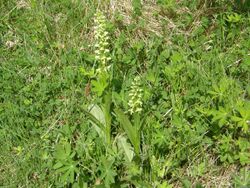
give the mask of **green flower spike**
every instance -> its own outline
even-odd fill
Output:
[[[137,75],[134,79],[134,81],[132,83],[131,89],[129,95],[130,99],[128,103],[129,109],[130,110],[128,110],[131,115],[136,112],[141,112],[142,110],[142,94],[143,90],[139,87],[141,87],[141,78],[138,76]]]
[[[110,54],[110,50],[108,49],[109,45],[109,38],[107,30],[107,21],[105,17],[101,11],[97,11],[97,12],[95,15],[95,20],[94,34],[96,42],[95,47],[95,56],[96,60],[100,63],[99,67],[97,70],[97,72],[103,72],[103,71],[107,72],[110,67],[110,66],[107,65],[108,63],[111,59]]]

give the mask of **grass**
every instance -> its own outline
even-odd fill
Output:
[[[250,44],[249,37],[250,31],[249,2],[245,1],[193,1],[146,1],[142,3],[138,0],[110,1],[68,0],[52,1],[18,0],[0,1],[0,143],[0,186],[5,187],[187,187],[248,187],[250,183],[249,165],[250,157],[249,123],[250,119]],[[107,17],[105,28],[109,34],[110,68],[106,73],[96,73],[101,64],[95,57],[95,15],[97,8]],[[131,101],[142,101],[141,112],[130,113]],[[134,84],[134,90],[141,89],[141,97],[134,91],[135,100],[131,100],[133,83],[135,77],[140,78],[140,84]]]

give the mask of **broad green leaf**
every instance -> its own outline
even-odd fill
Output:
[[[98,133],[99,135],[103,137],[104,136],[105,128],[106,125],[104,113],[100,107],[98,105],[94,104],[90,106],[89,105],[90,113],[103,125],[102,127],[104,128],[99,127],[98,124],[95,124],[97,123],[92,121],[92,123],[95,129]]]
[[[123,136],[119,136],[118,139],[118,146],[124,150],[126,158],[129,162],[131,162],[134,156],[134,152],[132,146],[131,147],[130,143],[128,143],[126,138]]]
[[[100,129],[96,129],[96,130],[100,130],[105,131],[105,125],[102,123],[101,123],[100,119],[101,121],[102,116],[98,115],[98,120],[92,113],[97,114],[98,114],[98,111],[93,111],[95,112],[90,113],[90,112],[84,109],[83,108],[84,115],[85,113],[86,117],[87,115],[93,125],[99,128]],[[96,105],[91,105],[94,106]]]
[[[108,92],[104,97],[104,102],[103,109],[105,120],[105,133],[106,137],[105,138],[108,144],[110,144],[111,127],[111,114],[110,110],[112,101],[111,92]]]
[[[138,113],[134,113],[133,116],[133,122],[137,132],[139,133],[142,123],[141,120],[141,115]]]
[[[125,131],[130,141],[134,147],[135,151],[136,154],[139,155],[140,145],[140,141],[138,137],[138,133],[139,134],[136,130],[132,125],[127,116],[125,115],[123,111],[117,108],[116,107],[115,112],[117,116],[117,118],[120,124]]]
[[[93,104],[88,107],[89,111],[100,123],[104,125],[106,124],[105,119],[105,117],[103,111],[98,105],[94,104]]]

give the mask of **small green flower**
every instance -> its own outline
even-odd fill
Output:
[[[131,89],[129,95],[130,99],[128,103],[129,109],[130,110],[128,110],[131,115],[136,112],[141,112],[142,110],[142,94],[143,90],[139,87],[141,87],[141,78],[138,76],[137,75],[134,79],[134,81],[132,83]]]
[[[99,67],[97,70],[97,72],[103,72],[103,71],[107,72],[109,68],[108,63],[111,59],[110,54],[110,50],[108,49],[109,45],[109,38],[107,30],[107,21],[105,17],[101,11],[97,11],[96,15],[95,13],[95,18],[94,22],[95,22],[94,32],[96,42],[95,47],[95,56],[96,60],[100,63]]]

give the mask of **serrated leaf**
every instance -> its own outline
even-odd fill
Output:
[[[70,183],[73,183],[74,181],[74,170],[71,170],[70,173]]]
[[[55,154],[55,158],[59,160],[63,160],[67,159],[67,158],[70,154],[70,148],[65,149],[67,148],[65,147],[69,147],[68,146],[60,144],[56,146]]]
[[[238,122],[242,120],[243,119],[236,116],[232,116],[231,119],[236,122]]]
[[[68,171],[67,171],[61,176],[61,180],[64,182],[67,182],[69,175],[71,172],[69,169]]]
[[[92,90],[92,91],[97,93],[98,96],[101,96],[106,87],[106,86],[101,83],[96,81],[97,80],[93,80],[91,83],[93,87]]]
[[[172,56],[170,58],[173,63],[177,63],[181,61],[183,58],[181,53],[177,52],[173,52]]]
[[[68,164],[67,166],[65,166],[56,170],[57,173],[61,173],[62,172],[67,171],[71,168],[70,167]]]
[[[64,165],[60,162],[58,162],[52,167],[55,169],[57,169],[63,166]]]
[[[65,154],[68,156],[70,156],[71,152],[71,144],[67,142],[66,142],[64,146],[65,148]]]

